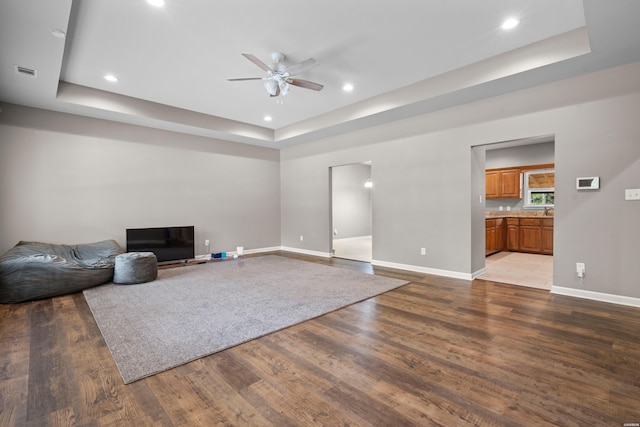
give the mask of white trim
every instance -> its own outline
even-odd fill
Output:
[[[463,273],[454,271],[435,269],[430,268],[411,265],[394,263],[390,262],[376,260],[372,260],[371,264],[378,266],[404,270],[429,274],[447,277],[468,280],[472,280],[472,275],[467,273]]]
[[[278,246],[276,247],[259,248],[255,249],[244,249],[244,254],[255,254],[260,253],[277,251],[282,249],[282,247]],[[235,251],[231,252],[227,252],[227,254],[231,253],[232,254],[236,254],[237,252],[238,251]]]
[[[487,273],[488,270],[487,270],[486,266],[477,271],[472,273],[471,275],[472,279],[471,280],[475,279],[484,274]]]
[[[587,299],[629,306],[640,307],[640,298],[609,294],[584,290],[579,289],[562,287],[556,286],[552,286],[551,293]]]
[[[362,235],[364,236],[359,236],[344,238],[333,238],[333,241],[337,241],[335,240],[342,241],[348,241],[357,240],[365,238],[372,238],[372,235]]]
[[[279,250],[291,252],[298,253],[315,256],[327,258],[331,258],[331,254],[329,253],[308,250],[290,247],[288,247],[282,246],[278,248]]]

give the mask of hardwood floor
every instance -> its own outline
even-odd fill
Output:
[[[0,305],[0,426],[78,425],[83,426],[270,425],[397,426],[401,425],[484,426],[615,426],[640,422],[640,309],[554,295],[546,291],[477,280],[473,282],[381,268],[362,263],[277,252],[282,255],[300,259],[409,280],[410,285],[125,386],[81,293],[52,299],[13,305]]]

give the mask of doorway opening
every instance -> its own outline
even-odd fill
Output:
[[[372,227],[372,194],[373,184],[371,178],[371,162],[360,163],[330,167],[331,185],[331,231],[332,253],[334,257],[371,263],[372,259],[373,236]]]
[[[550,290],[553,283],[554,190],[553,185],[555,170],[555,137],[551,135],[485,145],[471,148],[484,152],[484,180],[485,178],[483,233],[474,233],[475,238],[485,235],[485,257],[484,272],[477,278],[498,282]],[[512,174],[514,170],[518,172],[516,181],[519,194],[493,195],[496,176],[502,174]],[[545,203],[537,203],[538,193],[544,189]],[[538,181],[544,181],[544,186],[537,185]],[[505,181],[511,180],[512,176],[505,176]]]

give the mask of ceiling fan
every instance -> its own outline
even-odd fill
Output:
[[[271,97],[288,94],[290,89],[290,85],[296,86],[317,91],[323,90],[323,85],[309,81],[295,78],[292,78],[316,65],[316,59],[310,58],[297,64],[292,65],[288,67],[282,62],[285,58],[284,54],[278,52],[270,54],[273,63],[269,66],[253,55],[248,53],[243,53],[242,55],[268,73],[265,77],[233,78],[228,79],[228,81],[263,80],[265,88]]]

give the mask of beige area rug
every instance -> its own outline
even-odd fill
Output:
[[[310,319],[402,286],[408,282],[272,255],[223,261],[187,267],[160,270],[157,280],[145,284],[131,285],[108,284],[83,291],[86,299],[125,383],[130,383],[140,379]]]

